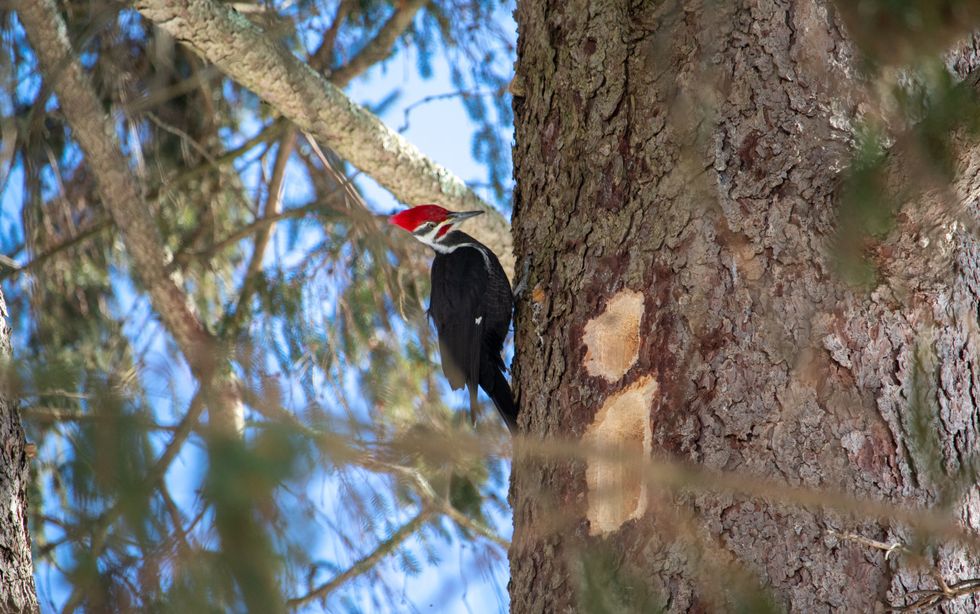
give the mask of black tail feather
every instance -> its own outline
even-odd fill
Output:
[[[477,386],[473,385],[468,385],[467,387],[469,392],[471,425],[475,427],[479,413],[478,392]]]
[[[518,409],[516,405],[508,382],[502,371],[496,368],[485,370],[481,379],[480,385],[492,400],[497,410],[505,422],[509,430],[513,434],[517,432],[517,421]]]

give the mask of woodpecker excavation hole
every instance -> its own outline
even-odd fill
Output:
[[[584,365],[589,375],[600,377],[611,383],[620,380],[637,361],[640,343],[639,332],[644,309],[643,294],[627,289],[610,298],[603,313],[590,320],[584,328],[583,341],[586,346]]]
[[[587,459],[586,477],[588,498],[587,518],[590,524],[590,535],[607,534],[618,530],[626,521],[642,517],[647,507],[647,491],[643,476],[643,465],[651,455],[652,435],[650,412],[653,396],[659,388],[655,378],[648,375],[607,399],[586,431],[583,440],[591,448],[598,451],[597,457]]]

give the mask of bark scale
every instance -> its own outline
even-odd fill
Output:
[[[980,495],[974,486],[950,498],[942,480],[962,467],[977,450],[977,319],[980,264],[977,241],[950,225],[927,248],[911,214],[878,250],[880,279],[873,289],[849,287],[833,271],[840,172],[851,160],[855,118],[872,96],[858,74],[859,60],[841,23],[827,3],[798,0],[718,2],[518,1],[519,46],[515,93],[515,255],[530,271],[530,292],[517,311],[515,373],[523,424],[530,436],[571,437],[636,458],[661,457],[914,507],[947,504],[967,528],[980,526]],[[613,611],[644,611],[654,605],[674,611],[726,611],[767,591],[781,608],[802,612],[873,611],[917,589],[935,589],[933,566],[949,581],[980,576],[980,560],[953,544],[933,549],[920,568],[827,531],[853,532],[882,542],[915,540],[902,526],[725,494],[655,492],[628,470],[594,461],[518,460],[511,483],[515,530],[510,556],[513,612],[580,612],[599,599]],[[978,165],[965,155],[954,190],[963,203],[976,201]],[[917,450],[915,404],[923,398],[936,410],[926,415],[937,449]],[[945,604],[946,611],[976,612],[980,601],[970,596]],[[958,69],[971,70],[978,53],[968,44],[959,54]],[[938,467],[927,467],[929,452],[941,460]]]

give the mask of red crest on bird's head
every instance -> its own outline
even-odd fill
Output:
[[[410,232],[414,231],[418,226],[426,222],[431,222],[438,224],[449,218],[452,212],[440,206],[432,204],[419,205],[400,212],[389,217],[389,222],[398,226]]]

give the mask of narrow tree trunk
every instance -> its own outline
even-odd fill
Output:
[[[849,287],[833,272],[839,174],[852,157],[853,119],[868,95],[858,82],[856,52],[824,2],[631,2],[627,0],[519,0],[516,15],[520,32],[515,90],[515,246],[519,271],[528,262],[531,286],[517,316],[515,378],[528,434],[577,440],[636,459],[668,458],[796,486],[836,491],[911,508],[938,505],[944,477],[958,471],[978,447],[976,390],[978,250],[974,238],[952,229],[945,245],[931,245],[929,255],[947,251],[956,265],[917,276],[926,252],[902,228],[879,263],[882,273],[874,289]],[[884,542],[913,543],[916,536],[897,523],[889,525],[819,509],[713,492],[654,492],[634,469],[598,459],[561,461],[517,459],[512,486],[515,532],[510,555],[514,612],[615,611],[727,611],[770,595],[779,607],[802,612],[870,612],[935,585],[933,566],[949,582],[980,575],[978,559],[951,543],[930,551],[920,567],[829,531],[848,532]],[[975,487],[947,502],[967,528],[980,525],[980,498]],[[945,604],[947,611],[977,612],[980,601],[968,596]],[[916,438],[921,418],[935,438]],[[935,450],[921,450],[921,441],[935,441]]]
[[[0,390],[0,613],[36,612],[38,608],[33,572],[30,536],[28,532],[26,486],[29,480],[28,461],[25,451],[25,439],[16,402],[8,396],[8,390]],[[8,316],[4,299],[0,292],[0,363],[10,359],[10,330],[6,320]]]

